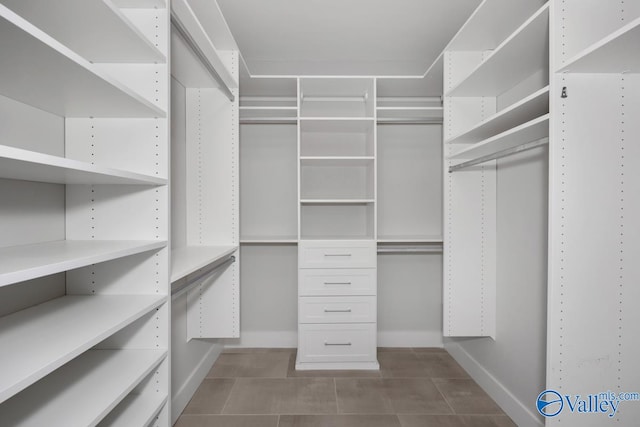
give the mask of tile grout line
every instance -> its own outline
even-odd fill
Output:
[[[457,415],[457,414],[453,407],[449,402],[445,395],[444,394],[440,389],[438,386],[438,384],[432,379],[434,378],[430,378],[430,380],[440,394],[451,410],[452,412],[452,414]]]
[[[236,386],[237,382],[237,378],[233,378],[233,382],[234,381],[232,386],[220,412],[220,415],[223,415],[227,405]]]
[[[336,404],[336,414],[338,415],[340,414],[338,398],[337,391],[337,382],[335,377],[333,378],[334,386],[334,392]]]

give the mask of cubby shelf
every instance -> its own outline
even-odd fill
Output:
[[[166,300],[166,296],[128,295],[124,296],[104,295],[74,296],[70,294],[4,317],[0,319],[0,340],[3,344],[3,350],[0,354],[0,403],[32,384],[98,343],[160,305]]]
[[[30,2],[21,0],[7,0],[2,3],[14,12],[34,25],[87,60],[94,63],[114,63],[129,62],[142,63],[165,62],[166,58],[150,40],[121,12],[116,4],[110,0],[57,0],[53,2],[42,2],[36,9]]]
[[[590,73],[620,73],[625,72],[636,73],[640,72],[640,56],[633,54],[629,54],[629,52],[636,52],[640,43],[640,18],[637,18],[628,24],[598,41],[576,55],[560,68],[557,72]]]
[[[94,426],[101,420],[166,357],[166,351],[160,350],[89,350],[6,402],[0,408],[0,417],[4,424],[16,427],[38,427],[46,425],[72,427]]]
[[[539,71],[544,72],[548,67],[548,39],[549,7],[547,3],[500,45],[465,78],[451,89],[445,96],[465,97],[482,96],[498,96],[527,77]]]
[[[539,90],[479,123],[470,129],[455,136],[444,142],[452,144],[459,143],[474,143],[491,137],[512,128],[516,124],[521,124],[549,112],[549,87],[547,86]]]
[[[3,286],[86,266],[165,247],[167,241],[128,241],[106,240],[62,240],[34,244],[0,248],[0,286]]]
[[[200,269],[205,267],[234,253],[239,248],[236,246],[189,246],[181,248],[172,249],[172,256],[171,283],[175,282]]]
[[[529,142],[540,140],[549,136],[549,113],[521,125],[513,128],[452,154],[449,159],[469,159],[476,158],[495,153],[522,145]]]
[[[167,401],[167,397],[161,394],[148,395],[142,394],[129,394],[125,399],[100,422],[96,427],[120,427],[143,426],[148,426]]]
[[[3,77],[0,81],[0,94],[54,114],[67,117],[166,117],[166,112],[141,96],[100,71],[95,66],[43,32],[4,6],[0,4],[0,45],[3,56],[0,68]]]
[[[167,183],[167,179],[127,171],[114,169],[80,161],[30,151],[3,145],[0,145],[0,178],[23,180],[62,184],[121,184],[144,185],[163,185]]]

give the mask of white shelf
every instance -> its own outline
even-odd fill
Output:
[[[298,242],[297,236],[244,236],[246,237],[241,237],[240,242],[242,244],[297,244]]]
[[[63,240],[42,243],[0,248],[0,286],[3,286],[86,266],[161,248],[166,246],[166,241],[99,241]]]
[[[165,301],[166,296],[156,296],[131,295],[123,296],[101,295],[89,296],[64,296],[0,318],[0,340],[4,349],[0,354],[0,403],[37,381],[98,343],[160,305]]]
[[[161,9],[166,8],[166,0],[111,0],[117,7],[124,8],[157,8]]]
[[[0,178],[23,180],[62,184],[106,184],[163,185],[167,183],[167,179],[94,165],[89,163],[20,149],[0,144]]]
[[[347,205],[358,204],[368,204],[375,203],[375,199],[301,199],[300,203],[304,205],[311,205],[315,204],[317,205],[324,204],[343,204]]]
[[[98,427],[119,427],[148,426],[167,402],[167,397],[158,393],[150,395],[142,394],[130,394],[98,424]]]
[[[338,166],[350,167],[367,166],[374,163],[375,157],[373,156],[300,156],[301,166],[329,166],[333,167]]]
[[[0,46],[3,58],[0,64],[0,73],[4,76],[0,81],[0,94],[54,114],[67,117],[166,117],[166,112],[98,70],[95,66],[14,13],[0,4]]]
[[[522,145],[526,143],[549,137],[549,113],[483,141],[473,145],[450,156],[450,159],[472,159],[495,153]]]
[[[183,278],[192,273],[232,254],[239,248],[236,246],[190,246],[181,248],[172,249],[172,258],[171,281],[172,283]]]
[[[442,120],[443,116],[443,107],[430,107],[408,106],[402,107],[377,107],[377,118],[378,122],[384,121],[388,122],[394,119],[411,120]]]
[[[439,244],[443,243],[443,236],[382,236],[378,235],[377,242],[380,244],[400,244],[405,243],[428,244]]]
[[[0,417],[5,425],[16,427],[30,427],[53,426],[78,427],[94,426],[103,418],[145,377],[166,357],[166,350],[92,350],[86,352],[6,402],[0,406]]]
[[[336,241],[375,241],[375,238],[372,236],[354,236],[336,235],[326,234],[328,235],[314,236],[303,236],[300,240],[300,242],[304,242],[305,240],[317,242],[318,241],[329,241],[327,242]]]
[[[298,115],[297,111],[297,107],[265,106],[247,106],[245,107],[239,107],[239,116],[241,122],[262,121],[285,121],[293,123],[297,123],[297,119]]]
[[[123,62],[148,63],[164,63],[167,59],[138,28],[134,26],[111,0],[61,0],[40,2],[36,4],[22,0],[5,0],[3,4],[22,17],[87,60],[94,63],[119,63]]]
[[[540,116],[549,112],[549,87],[547,86],[495,114],[468,130],[447,140],[446,143],[473,143],[483,140],[512,128],[514,124],[520,124]]]
[[[300,117],[300,121],[305,121],[312,122],[310,121],[329,122],[340,121],[345,122],[343,121],[352,122],[372,122],[376,119],[373,117]]]
[[[640,56],[636,54],[640,45],[640,18],[637,18],[623,27],[595,43],[572,58],[558,71],[563,72],[586,73],[618,73],[627,72],[636,73],[640,72]]]
[[[473,96],[498,96],[537,71],[545,71],[548,66],[548,41],[549,19],[549,7],[548,2],[499,46],[465,78],[448,92],[446,96],[468,97]]]

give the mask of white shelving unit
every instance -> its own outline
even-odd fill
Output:
[[[6,425],[22,426],[55,425],[78,426],[96,425],[126,398],[129,412],[155,426],[169,426],[170,407],[165,404],[169,393],[169,345],[168,156],[168,12],[164,1],[73,1],[39,4],[9,0],[0,5],[0,44],[4,59],[0,68],[0,107],[11,123],[0,139],[0,197],[13,207],[0,215],[0,296],[6,304],[0,315],[1,364],[0,385],[0,417]],[[151,400],[158,402],[153,408],[139,402]]]
[[[496,159],[546,143],[549,135],[549,4],[541,2],[485,0],[446,48],[444,55],[445,94],[444,103],[444,189],[444,336],[496,336],[496,240],[497,224],[496,208],[497,180]],[[494,20],[497,11],[506,19]]]
[[[640,128],[637,118],[640,113],[637,47],[640,6],[636,1],[623,5],[605,1],[583,2],[552,2],[552,63],[551,90],[552,109],[550,139],[549,202],[549,265],[546,380],[548,388],[559,390],[594,389],[606,384],[608,389],[619,392],[635,387],[640,374],[636,361],[640,356],[640,346],[636,338],[640,332],[640,316],[633,306],[637,300],[637,279],[640,269],[636,260],[640,253],[637,218],[640,213],[639,182],[640,150],[636,143]],[[585,419],[576,413],[564,412],[548,421],[551,426],[597,426],[602,420]],[[624,402],[611,421],[621,425],[634,425],[640,416],[640,407]],[[588,331],[582,328],[586,321],[592,326]],[[606,363],[590,363],[591,360],[606,360]]]
[[[201,269],[226,258],[234,254],[238,248],[237,246],[186,246],[188,247],[179,248],[172,250],[172,267],[171,282],[174,283]]]

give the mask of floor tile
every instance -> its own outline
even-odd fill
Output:
[[[292,353],[296,352],[297,348],[250,348],[239,347],[235,348],[228,348],[224,349],[223,353],[226,354],[261,353]]]
[[[378,360],[380,364],[380,370],[382,377],[389,378],[414,378],[419,377],[426,378],[430,377],[430,373],[425,362],[421,360],[413,351],[409,352],[389,352],[378,353]]]
[[[173,427],[278,427],[278,415],[260,416],[233,415],[182,415]]]
[[[265,352],[263,353],[222,353],[206,377],[211,378],[229,378],[240,377],[263,378],[282,378],[286,377],[291,352]]]
[[[378,347],[377,350],[378,353],[389,352],[396,352],[394,353],[403,352],[413,352],[413,348],[409,347]]]
[[[401,427],[398,418],[394,415],[293,415],[291,416],[283,415],[280,419],[279,427]]]
[[[415,347],[411,350],[416,353],[419,354],[427,353],[448,354],[446,350],[444,348],[432,347]]]
[[[400,414],[398,417],[400,421],[401,427],[518,427],[506,416],[468,415],[428,415],[406,414]]]
[[[429,377],[434,378],[458,378],[469,379],[470,377],[462,367],[447,353],[421,352],[416,354],[417,358],[423,363]]]
[[[292,354],[290,359],[287,373],[287,377],[298,378],[374,378],[380,378],[381,374],[379,370],[295,370],[296,354]]]
[[[471,379],[448,379],[436,378],[432,379],[440,391],[457,414],[499,414],[504,414],[491,398]]]
[[[228,398],[235,380],[236,379],[205,379],[201,384],[183,412],[185,414],[220,414]]]
[[[223,413],[228,414],[337,414],[336,406],[335,387],[333,379],[319,378],[297,378],[277,379],[255,378],[238,378],[234,386]]]
[[[339,413],[365,414],[382,413],[421,413],[444,414],[452,413],[451,409],[430,379],[394,378],[392,379],[336,379],[336,387]]]

